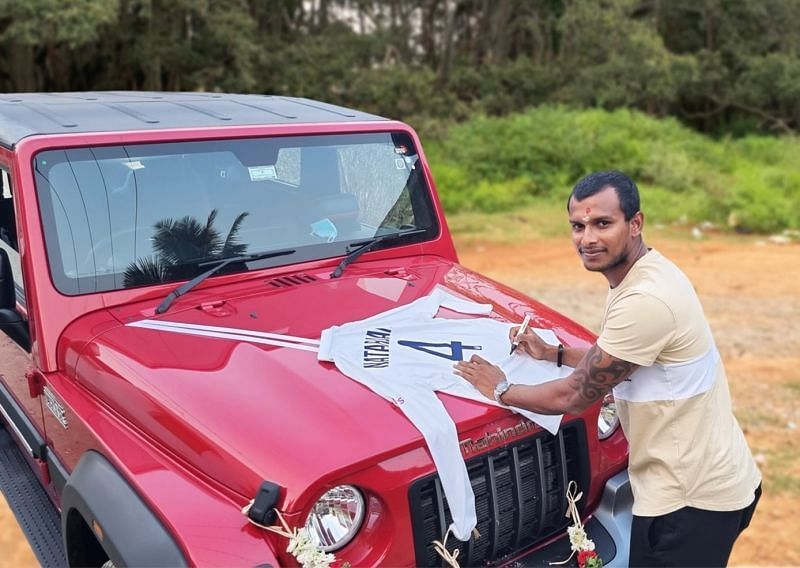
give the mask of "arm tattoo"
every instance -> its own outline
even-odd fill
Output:
[[[572,374],[571,387],[579,393],[582,398],[591,404],[598,400],[611,391],[613,387],[628,378],[638,365],[614,357],[606,353],[595,344],[586,354]]]

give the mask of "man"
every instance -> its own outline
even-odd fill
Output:
[[[536,386],[508,385],[500,369],[477,356],[456,364],[456,373],[474,385],[486,396],[503,403],[541,413],[580,413],[613,389],[622,426],[630,445],[629,472],[634,498],[630,566],[725,566],[737,536],[748,524],[759,498],[761,476],[732,411],[725,372],[696,293],[684,273],[658,252],[645,246],[642,235],[644,220],[635,183],[623,173],[611,171],[594,173],[577,182],[567,203],[574,245],[587,270],[603,273],[610,285],[600,336],[589,350],[547,345],[532,331],[521,334],[518,351],[538,359],[562,362],[575,368],[569,376]]]

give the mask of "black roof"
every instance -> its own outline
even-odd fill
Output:
[[[309,99],[278,96],[188,92],[105,91],[101,92],[35,93],[0,94],[0,145],[12,147],[25,137],[40,134],[85,133],[96,132],[268,124],[327,123],[388,120],[382,117]]]

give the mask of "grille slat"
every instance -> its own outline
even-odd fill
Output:
[[[568,482],[573,479],[578,485],[579,491],[586,491],[588,481],[588,459],[583,421],[575,420],[563,426],[556,436],[541,432],[469,460],[467,468],[475,497],[478,529],[482,537],[463,543],[454,538],[448,538],[447,547],[451,552],[459,548],[460,565],[492,565],[516,555],[567,526],[565,493]],[[409,493],[417,565],[422,566],[443,566],[442,561],[431,544],[433,540],[441,540],[452,519],[438,476],[434,474],[412,484]]]
[[[513,482],[515,486],[514,496],[515,500],[514,531],[515,537],[511,547],[515,550],[519,547],[523,526],[523,511],[524,507],[523,494],[523,479],[521,471],[520,462],[519,448],[515,447],[512,451],[514,467],[513,468]]]

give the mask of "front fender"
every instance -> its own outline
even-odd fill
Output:
[[[92,530],[105,551],[116,566],[139,566],[144,567],[187,566],[186,559],[175,541],[160,521],[112,464],[98,452],[89,451],[84,454],[68,479],[61,496],[62,514],[62,531],[68,563],[73,566],[80,553],[76,548],[78,543],[69,541],[68,521],[73,511],[77,511]]]

